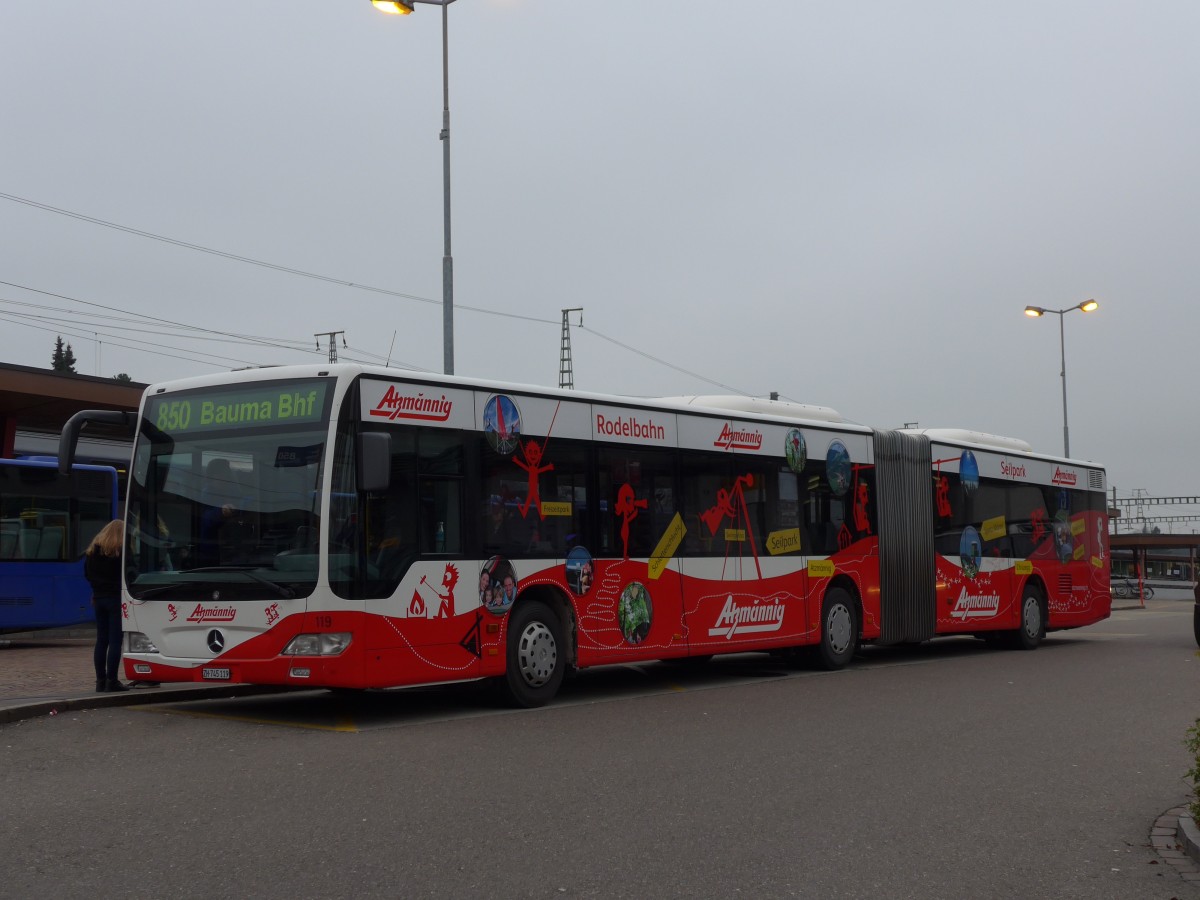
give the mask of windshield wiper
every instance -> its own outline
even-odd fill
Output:
[[[146,589],[134,597],[138,600],[144,600],[177,588],[184,586],[182,583],[178,582],[168,584],[160,585]]]
[[[293,599],[296,595],[294,589],[288,586],[266,578],[248,570],[242,570],[241,573],[256,581],[269,587],[280,596],[286,599]]]

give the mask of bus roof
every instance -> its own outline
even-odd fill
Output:
[[[1035,452],[1032,446],[1022,439],[1003,436],[960,428],[931,428],[927,429],[902,429],[907,433],[926,435],[930,440],[960,444],[969,444],[980,447],[1030,454]]]
[[[310,365],[265,367],[239,370],[151,384],[146,389],[146,397],[167,391],[188,390],[239,382],[243,383],[303,378],[373,376],[480,390],[560,397],[577,401],[673,410],[728,417],[733,413],[755,418],[771,418],[781,422],[810,423],[817,426],[835,425],[849,431],[869,433],[871,428],[847,420],[830,407],[734,395],[659,397],[641,397],[572,390],[543,385],[537,385],[352,363],[329,363]]]
[[[506,392],[600,403],[670,410],[722,417],[738,414],[749,418],[770,419],[782,424],[795,423],[867,434],[879,430],[846,419],[831,407],[735,395],[695,395],[668,397],[639,397],[572,390],[547,386],[354,363],[321,363],[305,365],[271,366],[218,373],[152,384],[146,388],[146,397],[167,391],[187,390],[240,382],[245,383],[321,377],[352,378],[361,375],[496,392]],[[906,433],[926,435],[931,440],[1053,459],[1068,460],[1058,454],[1037,452],[1029,443],[1021,439],[961,428],[898,429]],[[1070,459],[1074,463],[1102,469],[1100,464],[1078,459]]]
[[[659,403],[747,413],[759,416],[763,415],[794,420],[848,424],[836,410],[829,407],[737,395],[709,395],[705,396],[687,396],[658,398]]]

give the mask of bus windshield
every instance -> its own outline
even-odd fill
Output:
[[[273,595],[289,597],[308,596],[315,586],[318,568],[318,541],[322,512],[321,488],[331,383],[325,380],[267,382],[165,395],[148,400],[134,450],[128,513],[129,556],[126,574],[132,598],[173,600],[195,595],[197,588],[216,591],[229,600]]]

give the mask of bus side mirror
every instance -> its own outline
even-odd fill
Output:
[[[359,435],[357,472],[358,490],[362,493],[386,492],[390,484],[391,460],[390,434],[379,432],[364,432]]]

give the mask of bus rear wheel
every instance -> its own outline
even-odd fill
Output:
[[[566,666],[561,621],[545,603],[535,600],[530,600],[517,605],[510,617],[507,639],[506,669],[502,684],[507,698],[515,705],[527,708],[540,707],[554,698],[562,682]]]
[[[1026,585],[1022,593],[1020,626],[1009,634],[1009,645],[1015,649],[1026,650],[1034,650],[1046,636],[1046,608],[1040,591],[1036,586]]]
[[[850,594],[842,588],[833,588],[826,595],[822,605],[820,642],[817,647],[817,661],[822,668],[831,670],[843,668],[851,661],[858,647],[859,635],[857,608]]]

